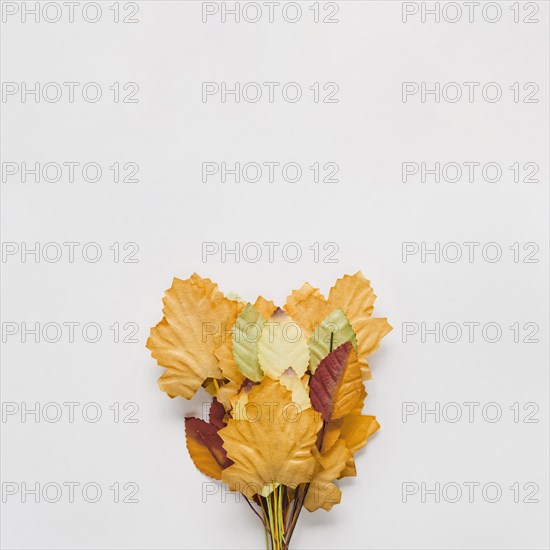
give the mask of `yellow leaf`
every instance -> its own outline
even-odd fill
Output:
[[[260,365],[263,372],[273,379],[278,379],[290,366],[299,377],[303,376],[308,366],[309,360],[309,349],[302,330],[298,324],[294,321],[282,310],[278,309],[264,325],[258,348],[258,356]]]
[[[213,352],[226,337],[226,331],[230,330],[235,322],[238,310],[238,303],[227,299],[218,289],[217,285],[208,279],[203,279],[194,273],[188,280],[174,279],[172,286],[166,293],[164,298],[163,319],[152,329],[147,344],[158,364],[166,368],[165,373],[159,378],[159,387],[171,397],[180,396],[190,399],[207,378],[221,378],[222,374],[218,366],[218,362]]]
[[[259,296],[254,304],[254,306],[260,313],[265,319],[269,319],[277,308],[273,302],[267,300],[261,296]]]
[[[231,399],[237,394],[245,380],[245,377],[239,369],[232,352],[232,342],[229,337],[227,340],[215,349],[214,354],[218,362],[218,366],[222,372],[223,378],[229,381],[222,385],[217,392],[216,397],[224,406],[228,411],[231,407]]]
[[[186,434],[186,443],[188,451],[196,467],[203,473],[208,476],[221,481],[222,473],[222,469],[211,453],[208,448]]]
[[[360,334],[358,337],[358,352],[363,359],[361,363],[362,376],[364,380],[372,379],[370,368],[366,357],[375,351],[380,345],[382,338],[392,330],[392,326],[388,322],[386,318],[370,318],[362,324],[358,323]]]
[[[369,281],[360,272],[352,276],[346,275],[342,278],[337,280],[335,285],[331,288],[328,301],[331,310],[340,307],[348,318],[356,335],[359,361],[363,375],[363,379],[370,379],[371,375],[369,366],[366,357],[378,348],[380,341],[392,328],[385,318],[372,319],[372,314],[376,297]]]
[[[374,416],[360,415],[351,414],[345,417],[344,417],[341,428],[340,438],[345,441],[347,448],[353,453],[365,446],[370,436],[378,430],[380,426]]]
[[[347,462],[352,456],[344,441],[338,440],[326,453],[321,454],[317,451],[313,452],[317,459],[318,465],[304,502],[304,505],[308,511],[312,512],[320,508],[327,510],[331,509],[333,505],[339,503],[341,499],[341,492],[334,481],[339,478],[341,473],[346,467]]]
[[[280,377],[280,381],[283,386],[292,392],[292,399],[300,408],[301,411],[311,407],[311,402],[309,397],[308,386],[309,377],[307,374],[300,379],[290,366]]]
[[[253,386],[253,384],[249,381],[247,382],[245,381],[240,389],[237,394],[230,398],[232,408],[231,409],[231,413],[232,417],[238,420],[247,420],[247,408],[249,397],[250,392]],[[254,404],[252,404],[253,409],[252,413],[254,419],[257,411],[254,410]]]
[[[330,313],[328,303],[322,294],[308,283],[306,283],[298,290],[294,290],[287,299],[284,309],[301,327],[304,331],[306,337],[309,338],[317,325]]]
[[[292,393],[276,381],[265,376],[261,383],[253,387],[248,395],[247,420],[228,419],[228,425],[218,432],[222,439],[229,458],[235,462],[232,466],[223,470],[222,479],[232,490],[243,492],[249,499],[255,494],[261,494],[268,485],[278,483],[293,487],[311,480],[316,461],[310,451],[315,445],[322,422],[320,415],[311,408],[300,412],[298,405],[292,402]]]

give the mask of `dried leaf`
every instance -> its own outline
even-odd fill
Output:
[[[383,337],[391,331],[393,327],[388,322],[386,318],[371,318],[361,323],[356,323],[360,332],[358,335],[358,355],[364,359],[360,360],[363,379],[367,380],[372,378],[370,368],[366,357],[372,353],[378,348]]]
[[[321,413],[324,420],[328,422],[341,418],[350,413],[357,405],[361,398],[361,390],[363,386],[360,367],[357,358],[357,354],[353,348],[351,342],[346,342],[337,348],[321,361],[310,382],[310,396],[313,407]]]
[[[215,349],[214,354],[218,362],[218,366],[222,372],[223,378],[228,381],[220,386],[216,394],[217,399],[222,403],[228,411],[231,407],[231,400],[237,393],[246,379],[239,369],[232,352],[232,339],[228,339]]]
[[[262,330],[266,320],[252,304],[248,303],[237,318],[233,333],[232,344],[233,355],[240,370],[247,378],[255,382],[259,382],[263,375],[258,359],[258,345],[262,334]]]
[[[309,368],[313,374],[321,361],[329,354],[331,349],[335,349],[346,342],[351,342],[356,349],[357,347],[356,338],[350,323],[342,309],[338,308],[320,322],[313,333],[308,342],[310,354],[310,361]]]
[[[205,474],[216,479],[221,480],[222,470],[234,464],[228,457],[223,445],[223,442],[217,432],[226,425],[223,419],[225,412],[224,407],[214,399],[211,405],[209,415],[209,423],[200,419],[192,417],[185,418],[186,442],[189,453],[196,467]]]
[[[265,319],[269,319],[273,314],[278,307],[271,301],[267,300],[261,296],[259,296],[254,304],[254,306]]]
[[[347,462],[352,457],[351,453],[342,440],[339,440],[325,453],[314,452],[318,461],[318,465],[304,502],[304,505],[308,511],[312,512],[320,508],[329,511],[334,504],[340,503],[341,499],[341,492],[334,481],[340,477],[341,473],[346,467]]]
[[[273,379],[278,379],[290,366],[299,377],[303,376],[308,366],[309,358],[309,350],[302,331],[298,324],[294,321],[281,309],[277,309],[270,319],[264,326],[258,348],[260,366],[264,373]]]
[[[239,420],[244,419],[244,420],[248,419],[247,414],[247,409],[249,394],[254,385],[255,384],[251,381],[246,378],[241,387],[236,395],[231,398],[231,406],[232,404],[231,415],[232,417]],[[256,415],[256,410],[253,410],[253,419]]]
[[[285,310],[301,327],[304,331],[306,337],[310,337],[318,323],[330,313],[329,306],[326,300],[319,290],[313,287],[309,283],[305,283],[299,290],[294,290],[287,299],[285,306]]]
[[[309,381],[308,375],[304,375],[305,381],[299,377],[290,366],[280,377],[280,381],[283,386],[292,392],[292,399],[300,408],[301,411],[311,407],[311,401],[310,401],[307,382]]]
[[[339,307],[343,309],[356,335],[358,355],[364,379],[370,379],[371,375],[369,366],[366,357],[378,347],[380,341],[392,328],[385,318],[373,319],[372,315],[376,296],[368,280],[363,276],[360,271],[352,276],[346,275],[337,281],[330,291],[328,302],[332,310]]]
[[[180,396],[190,399],[207,378],[221,378],[222,374],[213,353],[215,348],[221,343],[225,336],[225,331],[232,327],[237,316],[238,303],[225,298],[216,285],[208,279],[203,279],[194,273],[188,280],[174,279],[172,286],[166,293],[164,300],[163,319],[152,329],[147,344],[158,364],[166,368],[165,373],[159,378],[159,387],[171,397]]]
[[[375,416],[351,414],[345,417],[344,417],[341,428],[340,438],[345,441],[347,448],[353,453],[365,446],[370,436],[378,430],[380,426]]]
[[[219,432],[228,455],[235,463],[223,471],[222,479],[232,490],[241,491],[249,498],[262,492],[267,485],[278,483],[293,487],[298,484],[310,481],[316,462],[311,452],[315,444],[322,422],[320,415],[311,408],[301,412],[297,405],[292,402],[292,393],[276,381],[266,377],[250,391],[247,410],[248,420],[229,419],[227,427]],[[255,405],[256,415],[252,417],[251,402]]]

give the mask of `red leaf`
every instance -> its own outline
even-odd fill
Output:
[[[319,411],[326,422],[342,417],[351,411],[361,396],[360,390],[362,386],[361,373],[356,353],[351,342],[346,342],[334,350],[321,361],[310,381],[310,399],[315,410]]]
[[[223,421],[225,414],[225,409],[223,405],[217,401],[218,400],[214,397],[211,403],[209,411],[209,423],[213,425],[217,430],[222,429],[227,424]]]
[[[218,428],[226,426],[220,418],[220,411],[219,407],[224,408],[214,399],[212,403],[210,411],[211,417],[209,422],[193,417],[185,418],[185,427],[187,436],[193,439],[198,443],[207,448],[213,457],[222,469],[226,468],[233,464],[233,461],[227,457],[227,453],[223,447],[223,441],[218,434]]]

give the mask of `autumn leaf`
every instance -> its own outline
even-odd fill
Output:
[[[147,344],[158,364],[166,368],[165,373],[159,378],[159,387],[171,397],[180,396],[190,399],[207,378],[222,378],[222,374],[218,366],[218,362],[213,352],[225,337],[225,331],[230,330],[235,322],[239,308],[237,302],[229,300],[219,291],[217,285],[208,279],[203,279],[194,273],[188,280],[174,279],[172,286],[166,293],[164,298],[163,319],[152,329]]]
[[[269,319],[273,314],[277,308],[273,302],[269,300],[267,300],[261,296],[259,296],[254,304],[255,309],[265,318],[263,319]]]
[[[366,358],[378,348],[383,337],[391,331],[393,327],[388,322],[386,318],[371,318],[360,323],[356,323],[358,334],[358,354],[360,358],[360,362],[363,380],[367,380],[372,378],[370,368]]]
[[[366,357],[377,349],[381,340],[392,328],[385,318],[372,319],[372,315],[376,296],[368,280],[363,276],[360,271],[352,276],[346,275],[342,278],[337,280],[335,285],[331,288],[328,301],[331,310],[341,308],[349,320],[357,338],[357,344],[358,356],[362,371],[363,379],[370,379],[371,375],[369,366]]]
[[[248,419],[247,414],[247,406],[250,392],[254,386],[253,382],[247,379],[245,379],[238,392],[230,398],[231,404],[231,416],[234,418],[239,420],[244,419]],[[257,411],[253,410],[253,417],[254,419]]]
[[[211,404],[209,416],[209,422],[193,417],[189,417],[185,418],[186,441],[189,453],[196,467],[203,473],[215,479],[221,480],[222,470],[230,466],[233,462],[228,458],[218,431],[226,425],[223,419],[225,412],[223,406],[214,399]]]
[[[320,362],[330,353],[331,349],[335,349],[345,342],[351,342],[355,348],[357,348],[356,337],[350,324],[342,309],[338,308],[319,323],[308,342],[310,354],[310,361],[309,368],[313,374]]]
[[[232,349],[235,360],[241,372],[249,379],[255,382],[259,382],[263,375],[258,359],[258,346],[265,320],[258,310],[251,304],[247,303],[244,309],[237,318],[233,334],[232,345]]]
[[[283,386],[292,392],[292,401],[298,405],[302,411],[311,407],[311,402],[309,396],[309,384],[308,386],[309,378],[307,374],[300,378],[290,366],[286,371],[284,371],[280,377],[280,381]]]
[[[318,463],[304,502],[304,506],[308,511],[312,512],[320,508],[329,511],[334,504],[340,503],[341,499],[341,491],[334,481],[340,477],[348,462],[352,455],[346,446],[344,441],[338,440],[326,453],[322,454],[317,450],[313,451]]]
[[[284,310],[300,325],[306,336],[310,337],[318,323],[330,313],[327,301],[317,288],[312,287],[309,283],[305,283],[299,290],[294,290],[287,299]]]
[[[228,411],[231,407],[231,400],[237,393],[246,379],[244,375],[240,370],[234,358],[232,350],[232,340],[227,338],[227,341],[221,344],[215,349],[214,354],[216,358],[224,379],[224,383],[218,387],[215,395],[220,402],[224,405]]]
[[[353,453],[365,446],[370,436],[378,430],[380,426],[375,417],[376,416],[360,415],[351,414],[343,418],[343,421],[341,427],[340,438],[345,441],[347,448]]]
[[[321,413],[324,420],[328,422],[341,418],[352,411],[361,398],[361,389],[363,385],[360,368],[357,358],[357,354],[353,348],[351,342],[346,342],[334,350],[322,360],[310,382],[310,397],[313,407]]]
[[[264,326],[258,347],[259,361],[261,368],[265,374],[273,379],[278,379],[290,366],[299,377],[303,376],[308,366],[309,360],[309,353],[308,346],[300,326],[281,309],[277,309],[268,322]]]
[[[253,387],[249,394],[247,412],[248,420],[229,419],[227,426],[220,431],[228,457],[233,460],[234,464],[222,472],[222,480],[233,490],[243,492],[249,499],[255,494],[261,494],[267,486],[277,483],[292,487],[311,480],[316,462],[311,452],[315,444],[322,422],[320,415],[311,408],[303,411],[293,402],[291,392],[278,382],[265,376],[261,383]],[[251,403],[254,407],[256,415],[252,416]]]

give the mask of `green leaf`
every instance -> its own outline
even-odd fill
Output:
[[[266,321],[260,313],[251,303],[247,303],[245,307],[237,318],[233,333],[232,346],[234,358],[240,370],[246,377],[254,382],[259,382],[263,375],[258,359],[258,345],[262,332],[263,326]]]
[[[341,308],[339,308],[334,311],[322,321],[318,325],[308,342],[310,353],[310,361],[309,368],[313,374],[320,362],[333,350],[347,342],[351,342],[354,348],[357,349],[357,345],[356,336],[349,321]]]

